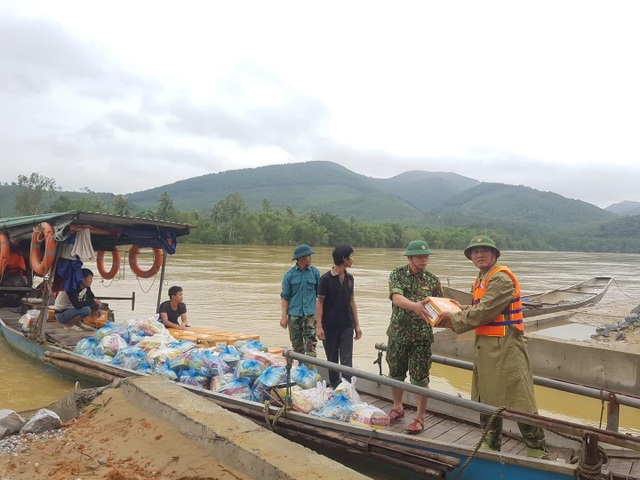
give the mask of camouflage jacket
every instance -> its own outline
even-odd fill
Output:
[[[396,293],[400,294],[412,301],[419,301],[428,296],[442,297],[443,293],[440,281],[435,275],[425,270],[416,274],[412,273],[409,264],[395,269],[389,274],[389,299]],[[391,318],[387,333],[389,340],[395,340],[405,344],[430,344],[434,341],[432,327],[410,310],[404,310],[393,304]]]

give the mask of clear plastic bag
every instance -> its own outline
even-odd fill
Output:
[[[19,323],[21,326],[22,331],[27,332],[33,331],[37,322],[38,318],[40,314],[40,310],[34,309],[29,310],[19,319]]]

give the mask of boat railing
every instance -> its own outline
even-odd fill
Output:
[[[553,389],[600,400],[607,403],[607,422],[606,429],[613,432],[619,432],[620,410],[620,406],[623,405],[633,408],[640,409],[640,398],[609,391],[603,388],[598,388],[534,375],[533,378],[535,385]],[[458,359],[437,355],[432,355],[432,361],[441,364],[472,371],[474,363]],[[376,362],[379,366],[381,375],[381,360],[382,352],[387,350],[387,346],[383,343],[376,343],[375,347],[378,351],[378,359]]]
[[[283,354],[285,358],[335,371],[382,385],[398,388],[406,392],[424,396],[450,405],[489,415],[497,415],[505,419],[520,423],[536,425],[554,432],[566,435],[574,436],[576,440],[580,440],[587,434],[597,435],[598,441],[637,451],[640,451],[640,438],[560,419],[518,411],[514,409],[502,407],[499,408],[454,395],[392,379],[386,376],[372,373],[354,368],[341,365],[317,358],[301,354],[288,349]]]

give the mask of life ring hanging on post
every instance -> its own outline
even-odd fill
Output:
[[[8,236],[4,233],[0,233],[0,276],[4,271],[8,263],[10,254],[10,245]]]
[[[110,270],[106,269],[104,261],[105,253],[107,253],[103,250],[98,251],[96,257],[97,268],[102,278],[108,280],[112,279],[116,276],[119,271],[121,257],[117,246],[111,250],[112,258],[112,264]]]
[[[30,256],[30,262],[32,270],[35,274],[44,277],[49,271],[54,262],[56,251],[56,243],[52,226],[46,222],[42,222],[38,227],[34,228],[31,239]],[[41,251],[41,244],[44,240],[45,246],[44,256]]]
[[[162,267],[164,251],[160,248],[153,248],[154,256],[154,261],[152,266],[147,270],[142,270],[138,264],[137,258],[140,250],[139,246],[133,245],[129,251],[129,264],[132,272],[137,276],[141,278],[149,278],[157,274]]]

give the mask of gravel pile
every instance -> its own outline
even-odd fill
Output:
[[[61,428],[44,432],[39,434],[35,434],[31,433],[19,435],[13,435],[1,440],[0,441],[0,455],[13,455],[15,456],[21,453],[27,453],[30,449],[30,444],[44,440],[60,438],[66,433],[64,429]]]

